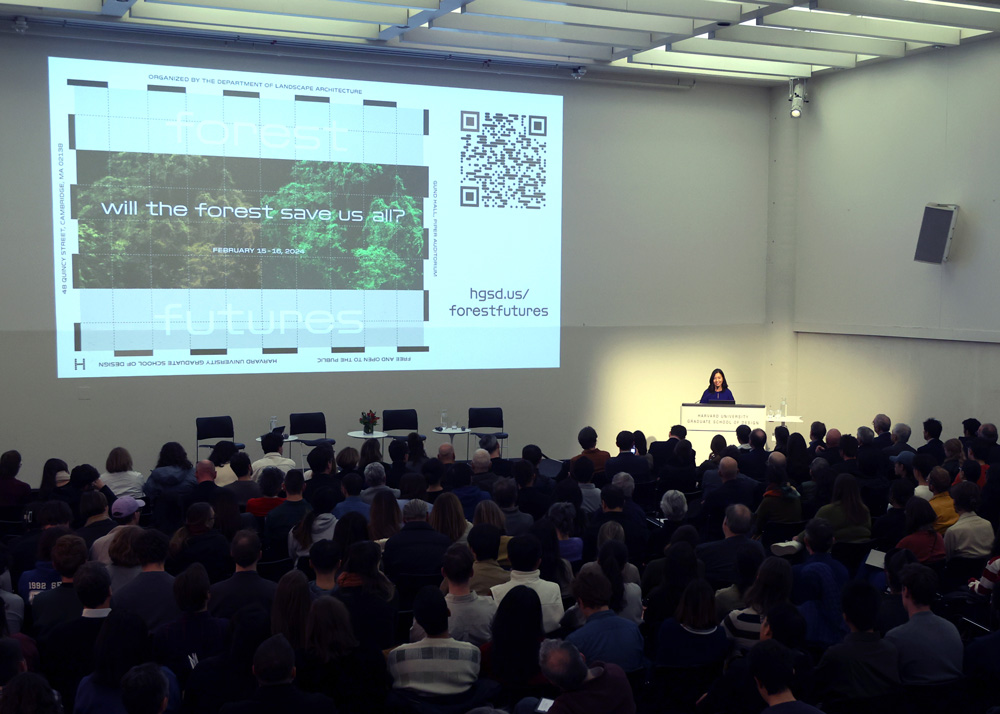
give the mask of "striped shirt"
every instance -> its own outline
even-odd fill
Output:
[[[1000,556],[996,556],[989,560],[983,572],[979,581],[974,583],[971,587],[973,592],[978,594],[987,596],[991,594],[1000,576]]]
[[[752,606],[743,609],[731,611],[724,619],[722,623],[728,637],[740,651],[746,651],[753,647],[759,641],[763,618]]]

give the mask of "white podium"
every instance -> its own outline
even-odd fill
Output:
[[[688,430],[687,437],[696,453],[696,460],[699,464],[706,459],[711,452],[711,440],[717,434],[722,434],[729,445],[737,445],[735,429],[742,424],[748,425],[751,429],[760,428],[767,429],[767,410],[765,405],[731,404],[713,404],[690,403],[680,405],[680,423]]]

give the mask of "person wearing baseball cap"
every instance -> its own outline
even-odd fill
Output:
[[[144,501],[130,496],[124,496],[115,500],[111,508],[111,515],[118,525],[106,535],[96,540],[91,547],[90,554],[90,559],[110,566],[111,562],[108,552],[109,547],[117,532],[121,527],[129,525],[138,525],[139,521],[141,508],[146,505]]]

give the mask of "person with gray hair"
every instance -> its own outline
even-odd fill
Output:
[[[892,445],[882,450],[888,457],[897,456],[904,451],[916,453],[916,450],[908,444],[911,434],[911,430],[910,426],[904,423],[897,423],[892,427],[891,435]]]
[[[395,582],[400,575],[411,576],[432,576],[439,573],[445,552],[452,543],[449,537],[433,529],[428,520],[428,503],[414,498],[405,504],[402,511],[403,523],[401,530],[386,541],[383,554],[383,568],[386,575]]]
[[[635,703],[627,676],[618,665],[596,661],[588,663],[572,643],[556,639],[545,639],[539,647],[539,664],[542,674],[563,692],[556,698],[551,710],[562,712],[602,712],[606,714],[635,714]],[[539,699],[529,697],[521,700],[514,710],[514,714],[523,714],[536,711]]]
[[[473,473],[472,480],[472,484],[481,490],[486,492],[492,494],[493,487],[498,477],[492,470],[493,463],[491,458],[489,452],[484,449],[477,449],[473,453],[470,463]]]
[[[725,508],[725,518],[722,525],[724,539],[699,544],[696,549],[697,556],[705,565],[704,577],[716,589],[727,587],[737,582],[739,574],[736,568],[736,553],[744,544],[758,549],[763,557],[763,549],[759,541],[752,540],[749,536],[753,522],[753,513],[745,504],[735,503]]]
[[[645,511],[633,498],[635,490],[635,479],[630,473],[623,471],[618,471],[612,478],[611,485],[616,486],[621,489],[625,497],[625,505],[623,511],[630,517],[640,523],[645,523]]]
[[[365,466],[364,471],[364,476],[366,487],[360,494],[361,499],[370,506],[373,502],[376,494],[380,491],[387,491],[391,493],[395,499],[400,499],[400,490],[386,487],[386,475],[383,464],[379,462],[373,462]]]
[[[885,449],[892,445],[892,438],[890,433],[891,425],[891,421],[889,417],[883,413],[879,413],[873,418],[872,425],[875,435],[874,442],[875,446],[881,449]]]
[[[688,508],[686,497],[680,491],[674,490],[668,490],[663,495],[660,502],[660,509],[666,519],[670,521],[682,521],[686,516]]]

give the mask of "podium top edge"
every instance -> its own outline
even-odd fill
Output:
[[[702,403],[682,403],[681,406],[686,407],[708,407],[721,409],[726,408],[754,408],[767,409],[766,405],[758,404],[724,404]]]

